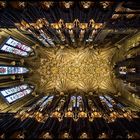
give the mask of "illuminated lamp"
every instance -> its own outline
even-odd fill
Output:
[[[117,19],[121,17],[121,15],[119,14],[113,14],[112,17],[112,19]]]
[[[39,29],[43,27],[44,24],[42,19],[38,19],[36,23],[37,28],[39,28]]]
[[[87,114],[86,113],[82,111],[82,112],[79,113],[79,116],[82,118],[86,118],[87,116]]]
[[[67,9],[71,8],[73,4],[73,1],[64,1],[60,3],[61,6]]]
[[[96,26],[93,28],[98,29],[102,28],[103,24],[102,23],[98,23],[94,25]]]
[[[52,116],[58,118],[62,115],[57,111],[56,111],[54,112],[53,112]]]
[[[81,6],[85,9],[91,8],[90,7],[93,3],[94,2],[88,1],[84,2],[86,1],[81,1]]]
[[[73,23],[67,23],[65,24],[67,29],[71,30],[73,27]]]
[[[57,30],[61,28],[61,24],[55,23],[51,23],[51,27]]]
[[[79,26],[82,30],[86,29],[88,26],[88,24],[86,23],[80,23]]]
[[[19,8],[24,9],[22,8],[26,8],[24,7],[28,4],[24,2],[19,2],[18,6],[19,4]]]
[[[6,2],[2,1],[0,1],[0,9],[2,9],[6,7]]]
[[[133,95],[131,96],[135,98],[135,94],[131,94]]]
[[[46,132],[43,136],[42,138],[45,139],[52,139],[52,137],[50,133],[48,132]]]
[[[104,132],[101,133],[101,135],[100,133],[98,138],[101,139],[107,139],[108,137],[108,135]]]
[[[41,4],[42,8],[47,10],[48,9],[53,5],[53,2],[51,1],[45,1],[41,2]]]
[[[87,133],[83,132],[80,136],[81,139],[87,139],[88,137]]]
[[[136,15],[134,14],[126,14],[126,18],[130,19],[134,17]]]
[[[73,115],[73,113],[69,111],[68,112],[67,111],[65,115],[67,116],[65,117],[72,117]]]
[[[36,29],[40,29],[38,25],[35,24],[34,27]]]
[[[70,138],[70,137],[69,133],[65,132],[62,136],[62,138],[68,138],[66,139]]]
[[[94,112],[94,116],[97,116],[99,114],[96,112]]]
[[[24,9],[27,4],[28,3],[24,2],[12,1],[14,2],[10,2],[10,4],[12,7],[13,8],[20,10]]]
[[[27,113],[25,113],[25,118],[28,118],[29,116],[29,114]]]
[[[22,26],[26,28],[29,28],[30,26],[26,21],[22,20],[21,23]]]
[[[0,135],[0,139],[5,139],[5,134],[3,133],[1,134]]]
[[[40,24],[39,22],[38,27],[40,30],[43,26],[43,24],[41,23]]]
[[[110,8],[109,7],[113,4],[111,2],[107,1],[104,1],[100,2],[100,4],[103,8],[104,9]]]

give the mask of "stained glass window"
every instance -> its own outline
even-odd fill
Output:
[[[26,84],[22,84],[24,85],[21,85],[10,88],[2,90],[0,92],[3,96],[7,96],[20,91],[27,89],[29,86]]]
[[[5,46],[1,47],[1,51],[2,49],[3,51],[15,54],[22,56],[28,56],[28,53],[20,50],[12,47],[8,45],[3,45]]]
[[[20,42],[16,40],[11,37],[9,37],[7,41],[0,47],[0,50],[10,53],[22,56],[26,56],[25,57],[30,55],[31,52],[33,52],[32,48],[27,46],[24,44],[23,44]]]
[[[32,89],[26,89],[26,90],[16,93],[10,96],[6,97],[6,100],[9,102],[7,103],[11,103],[29,94],[32,92]]]
[[[48,102],[52,101],[54,96],[51,96],[47,98],[41,105],[39,109],[39,111],[42,111],[47,104]]]
[[[113,107],[111,103],[108,102],[105,98],[106,97],[100,96],[98,97],[105,102],[109,108],[112,108]]]
[[[6,45],[7,44],[18,49],[28,52],[31,52],[33,50],[31,48],[15,40],[15,39],[10,38],[6,41]]]
[[[82,102],[82,97],[80,96],[78,96],[77,99],[77,107],[79,107],[81,100]]]
[[[33,92],[34,88],[35,87],[27,84],[23,84],[21,85],[20,85],[12,87],[5,88],[0,90],[0,94],[5,98],[8,103],[12,103],[25,96]]]
[[[0,66],[0,75],[5,75],[18,74],[23,74],[29,72],[29,70],[28,69],[24,67],[20,67],[8,66]]]
[[[75,96],[71,96],[70,102],[72,102],[74,108],[75,106],[76,108],[76,97]]]

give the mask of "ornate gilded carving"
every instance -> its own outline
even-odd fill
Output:
[[[111,79],[112,71],[112,69],[110,65],[110,62],[113,50],[95,49],[84,48],[80,47],[81,48],[74,49],[70,49],[66,48],[62,49],[45,49],[44,52],[44,58],[42,55],[40,61],[40,67],[34,71],[40,74],[40,84],[39,89],[46,92],[48,91],[55,90],[60,91],[58,92],[77,89],[81,91],[87,92],[92,91],[103,89],[109,92],[114,91]]]

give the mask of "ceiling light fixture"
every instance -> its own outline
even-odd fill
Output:
[[[102,9],[106,9],[110,7],[112,3],[108,1],[103,1],[101,3],[100,1],[100,5],[104,8]]]
[[[6,2],[2,1],[0,1],[0,9],[7,7],[6,6]]]
[[[64,8],[68,9],[72,7],[73,3],[72,1],[62,1],[64,2],[60,3]]]
[[[10,4],[12,7],[13,8],[20,10],[25,8],[25,7],[27,3],[25,2],[17,2],[19,1],[15,2],[17,1],[14,1],[10,2]]]
[[[89,1],[84,2],[86,1],[82,1],[81,3],[82,7],[86,9],[90,8],[90,6],[91,6],[93,2]]]
[[[47,9],[49,9],[53,4],[53,2],[51,1],[43,1],[45,2],[41,2],[42,8]]]
[[[119,14],[113,14],[112,17],[112,19],[117,19],[121,17],[121,15]]]

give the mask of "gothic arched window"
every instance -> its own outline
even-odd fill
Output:
[[[21,56],[26,57],[31,56],[29,55],[34,54],[33,49],[30,47],[22,43],[11,37],[10,37],[5,41],[4,42],[0,47],[0,50],[6,52]]]
[[[23,74],[29,72],[29,69],[28,69],[24,67],[8,66],[0,66],[0,75],[8,75],[19,74]]]
[[[1,96],[5,99],[7,99],[5,100],[9,103],[12,103],[20,99],[21,98],[22,98],[27,95],[33,92],[34,88],[34,86],[33,85],[25,84],[21,84],[21,85],[9,87],[1,88],[0,91]]]

